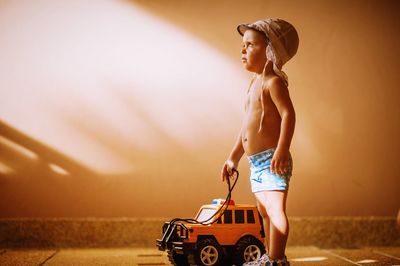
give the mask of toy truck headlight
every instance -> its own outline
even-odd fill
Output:
[[[177,227],[177,234],[179,238],[183,239],[187,239],[188,237],[189,231],[187,227],[184,225],[182,224]]]
[[[184,239],[186,239],[188,236],[188,231],[186,227],[187,226],[182,225],[178,225],[176,229],[177,229],[176,232],[179,238]]]

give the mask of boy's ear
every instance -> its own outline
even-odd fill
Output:
[[[275,61],[273,60],[274,58],[274,54],[272,48],[270,44],[269,43],[266,47],[266,54],[267,60],[271,61],[271,62]]]

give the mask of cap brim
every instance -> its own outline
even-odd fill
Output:
[[[237,30],[240,35],[243,36],[245,31],[249,29],[252,29],[252,27],[251,27],[247,24],[241,24],[237,26]]]

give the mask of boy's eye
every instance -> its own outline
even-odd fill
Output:
[[[243,48],[247,48],[253,46],[253,44],[251,43],[245,43],[244,45],[243,43]]]

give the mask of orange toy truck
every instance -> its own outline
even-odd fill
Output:
[[[223,265],[233,265],[240,266],[245,262],[256,260],[265,253],[265,248],[263,244],[263,240],[265,236],[261,217],[256,207],[252,205],[236,204],[231,199],[224,210],[220,206],[224,204],[224,200],[213,200],[212,204],[204,205],[200,208],[194,221],[197,221],[201,223],[177,222],[166,222],[163,226],[163,235],[162,239],[157,239],[157,245],[160,250],[167,250],[169,259],[173,265],[185,266],[188,265],[208,266]],[[223,212],[222,216],[219,215]]]

